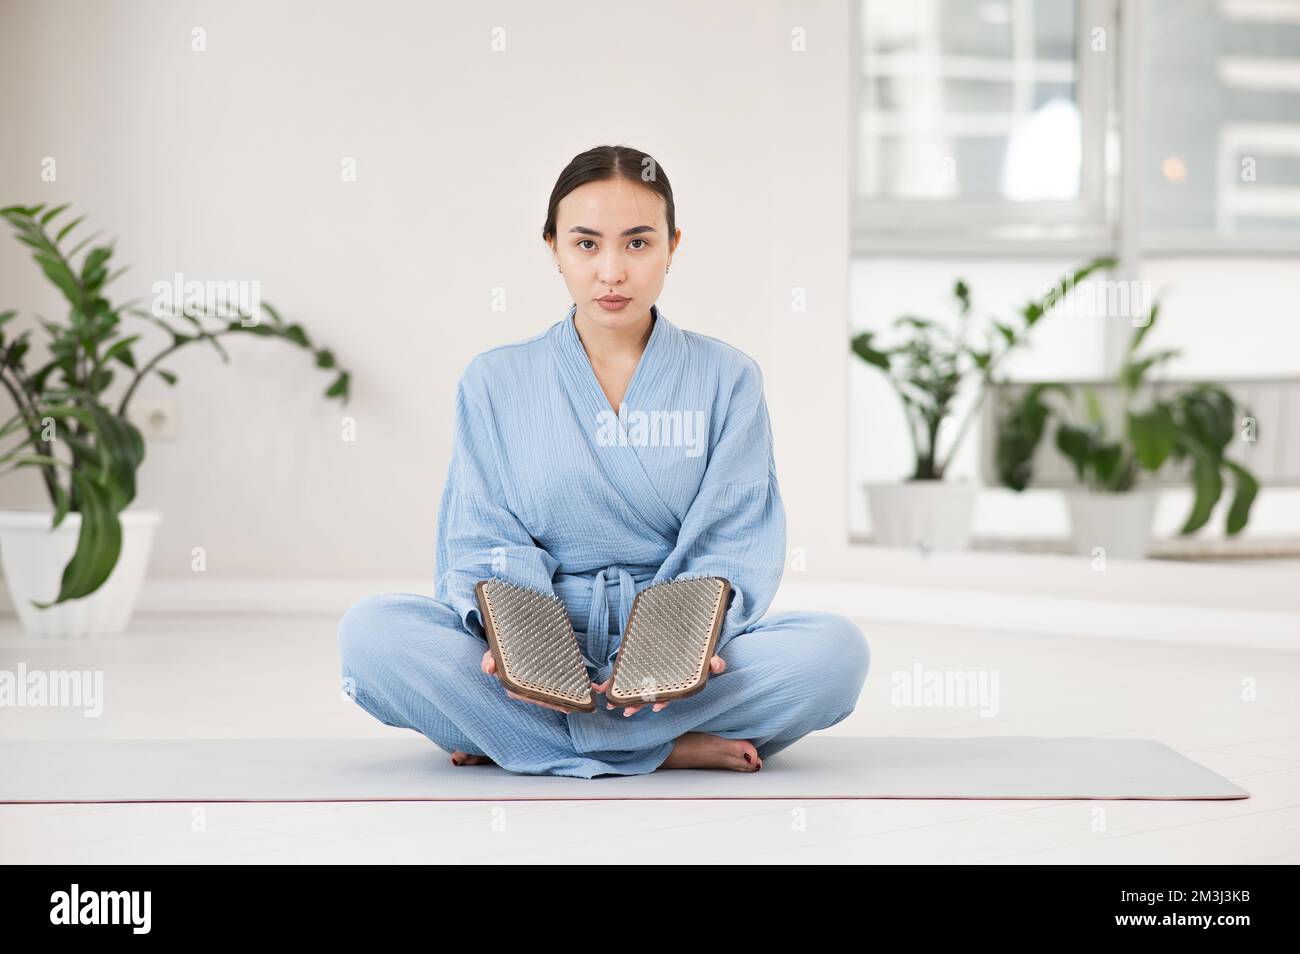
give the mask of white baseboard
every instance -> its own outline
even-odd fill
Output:
[[[773,604],[773,610],[821,609],[853,617],[858,620],[929,625],[971,630],[975,639],[979,631],[1207,645],[1225,648],[1300,651],[1300,613],[1135,602],[921,587],[892,584],[864,584],[835,581],[786,581]]]
[[[1193,605],[1004,592],[976,589],[810,579],[788,572],[771,610],[818,609],[847,615],[863,623],[881,622],[929,625],[983,631],[1208,645],[1228,648],[1300,651],[1300,612]],[[432,579],[267,580],[212,577],[201,579],[149,579],[143,587],[135,615],[143,617],[306,615],[336,619],[363,596],[386,592],[405,592],[432,595]],[[0,612],[13,616],[8,594],[0,587]]]

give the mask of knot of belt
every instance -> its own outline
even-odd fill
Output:
[[[630,572],[622,566],[612,565],[597,572],[592,581],[591,597],[586,630],[588,652],[583,653],[584,662],[600,671],[602,682],[605,675],[604,670],[613,654],[609,629],[610,610],[607,592],[607,575],[618,574],[619,588],[619,633],[624,633],[636,593],[635,582]]]

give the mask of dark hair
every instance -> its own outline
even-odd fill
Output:
[[[549,241],[555,238],[557,209],[561,200],[576,188],[589,182],[620,178],[649,187],[664,199],[666,211],[667,240],[671,242],[676,232],[674,200],[671,185],[661,166],[649,155],[632,147],[607,145],[594,147],[574,157],[561,173],[552,191],[548,205],[547,217],[543,227],[543,238]]]

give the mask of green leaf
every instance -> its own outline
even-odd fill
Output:
[[[1177,441],[1178,428],[1168,405],[1159,403],[1149,411],[1142,413],[1129,412],[1127,417],[1129,437],[1140,465],[1150,471],[1155,471],[1165,462]]]
[[[1202,386],[1184,392],[1179,395],[1179,404],[1183,414],[1186,429],[1193,439],[1220,454],[1235,435],[1235,401],[1224,391],[1218,387]]]
[[[969,312],[971,306],[969,286],[962,280],[958,279],[955,284],[953,289],[953,293],[960,305],[960,310],[961,314],[965,314]]]
[[[76,245],[66,253],[66,258],[71,259],[84,247],[99,236],[103,234],[102,230],[95,232],[84,238]]]
[[[1029,387],[1019,401],[1014,404],[1008,412],[997,419],[995,460],[999,477],[1004,485],[1018,492],[1023,491],[1028,485],[1032,475],[1032,462],[1052,409],[1042,401],[1043,395],[1050,391],[1059,391],[1063,394],[1069,395],[1069,387],[1060,383],[1037,383]]]
[[[1222,493],[1223,483],[1220,471],[1220,461],[1199,444],[1189,443],[1185,445],[1192,457],[1194,498],[1192,510],[1180,532],[1184,534],[1192,533],[1204,526],[1210,516]]]
[[[50,210],[40,217],[40,224],[43,226],[49,224],[52,219],[56,217],[59,213],[68,208],[71,203],[66,203]]]
[[[861,332],[851,340],[851,350],[864,361],[887,372],[890,370],[889,356],[885,353],[877,350],[872,344],[873,332]]]
[[[1131,392],[1135,392],[1140,385],[1146,373],[1151,367],[1180,355],[1182,351],[1176,350],[1165,350],[1153,354],[1135,362],[1126,362],[1121,369],[1119,379],[1121,386]]]
[[[55,243],[61,243],[64,238],[80,223],[86,218],[83,215],[76,218],[66,225],[56,234]]]
[[[1235,476],[1235,492],[1226,521],[1226,534],[1231,537],[1239,532],[1246,526],[1250,510],[1259,488],[1258,480],[1247,469],[1232,461],[1225,460],[1224,463]]]
[[[110,464],[107,447],[101,442],[92,443],[75,433],[70,426],[63,426],[59,428],[58,439],[67,444],[71,451],[73,464],[90,472],[101,473],[108,471]]]
[[[325,392],[325,397],[331,397],[342,396],[346,400],[348,392],[350,374],[343,372]]]
[[[160,368],[154,368],[155,372],[161,377],[170,385],[175,385],[178,379],[174,373]]]
[[[107,276],[107,270],[104,266],[112,254],[112,246],[101,246],[93,249],[87,255],[83,263],[81,277],[82,283],[88,292],[92,292],[100,287],[104,282]]]
[[[99,395],[110,386],[114,376],[114,372],[111,368],[101,367],[94,370],[91,374],[88,382],[88,386],[92,393]]]
[[[1123,450],[1121,445],[1117,443],[1110,443],[1097,446],[1094,450],[1092,457],[1093,468],[1103,486],[1109,489],[1115,489],[1116,480],[1120,472],[1120,468],[1123,457]]]
[[[1116,263],[1116,259],[1108,257],[1100,257],[1093,260],[1055,282],[1042,298],[1029,302],[1020,310],[1027,326],[1032,327],[1042,316],[1056,305],[1060,298],[1086,277],[1099,269],[1112,268]]]
[[[284,330],[284,337],[305,348],[310,348],[311,345],[304,330],[300,324],[293,324]]]
[[[1063,423],[1057,426],[1056,437],[1056,444],[1059,450],[1074,464],[1077,477],[1081,482],[1086,479],[1086,470],[1089,466],[1094,449],[1094,442],[1090,432],[1072,425]]]
[[[74,306],[79,306],[81,302],[81,290],[73,274],[61,260],[52,257],[44,253],[37,253],[34,257],[47,277],[63,292],[66,299]]]
[[[98,589],[108,577],[116,563],[121,550],[122,534],[120,522],[110,507],[108,489],[81,471],[74,469],[71,476],[79,496],[79,508],[81,523],[76,551],[64,570],[59,594],[52,603],[31,602],[40,610],[57,603],[86,596]]]
[[[111,508],[116,512],[123,509],[134,499],[136,484],[135,475],[144,455],[143,438],[133,424],[97,405],[92,408],[95,419],[97,436],[108,452],[112,480],[108,484]]]
[[[327,369],[335,367],[335,359],[333,353],[327,349],[321,351],[317,354],[316,365],[319,368]]]
[[[1146,322],[1138,327],[1134,334],[1129,347],[1129,353],[1131,354],[1135,352],[1145,337],[1155,325],[1156,318],[1159,312],[1160,302],[1155,302],[1148,313]]]
[[[55,510],[52,524],[52,528],[57,528],[62,522],[69,511],[70,503],[70,499],[67,492],[59,481],[56,480],[52,482],[54,491],[55,501]]]
[[[930,329],[936,327],[936,323],[933,320],[911,315],[903,315],[894,320],[894,327],[903,326],[907,326],[922,330]]]
[[[1084,391],[1084,397],[1087,419],[1093,425],[1100,426],[1104,420],[1104,416],[1096,393],[1091,390]]]

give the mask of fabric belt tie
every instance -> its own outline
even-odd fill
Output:
[[[588,651],[583,653],[584,663],[598,671],[597,683],[607,678],[606,668],[610,664],[615,651],[611,648],[610,619],[610,609],[607,590],[608,580],[617,572],[619,584],[619,633],[624,633],[636,593],[635,582],[630,572],[622,566],[612,565],[597,572],[592,581],[591,597],[586,630]]]

